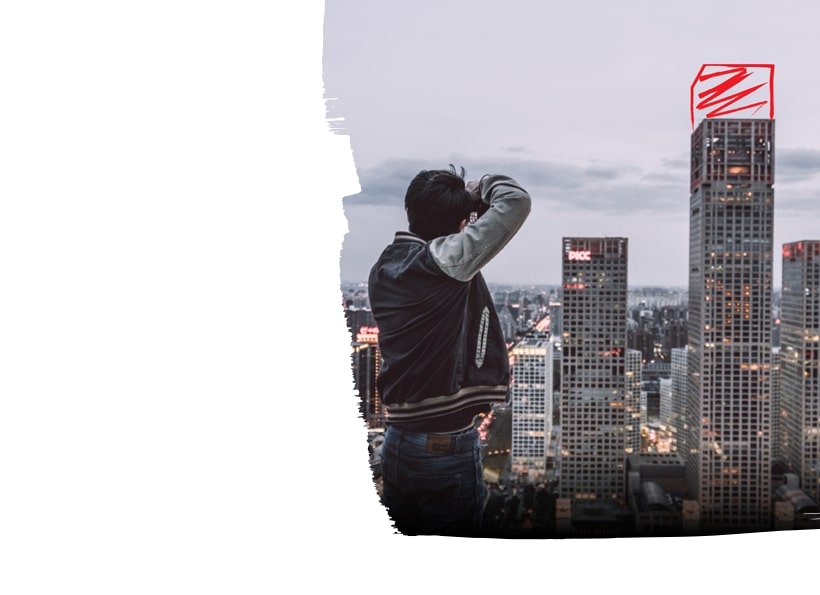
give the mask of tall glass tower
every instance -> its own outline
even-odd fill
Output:
[[[769,528],[771,497],[771,409],[770,396],[772,349],[771,329],[774,183],[774,119],[704,119],[691,136],[690,222],[687,434],[686,439],[689,497],[700,502],[701,528],[707,532],[736,532]]]
[[[783,246],[781,333],[781,440],[781,452],[791,471],[799,476],[802,490],[816,501],[820,501],[820,240],[811,240],[788,243]]]
[[[640,369],[632,370],[633,359],[628,356],[626,346],[627,324],[627,238],[581,238],[563,238],[562,296],[561,431],[562,435],[560,497],[575,499],[609,499],[622,502],[625,498],[625,462],[628,455],[639,450],[639,435],[634,414],[638,412]]]

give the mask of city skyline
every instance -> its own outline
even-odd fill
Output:
[[[361,0],[327,7],[325,26],[325,92],[332,127],[349,136],[362,192],[342,200],[349,230],[343,242],[340,265],[342,280],[364,279],[371,262],[397,229],[406,229],[401,203],[408,181],[419,169],[463,165],[469,178],[492,170],[511,175],[533,194],[533,211],[526,225],[500,257],[485,268],[488,281],[530,284],[559,282],[561,261],[555,256],[562,235],[628,236],[633,250],[629,285],[685,285],[687,277],[687,235],[688,183],[689,87],[702,64],[764,62],[776,65],[774,89],[779,136],[775,245],[812,237],[812,222],[820,218],[820,116],[813,107],[820,104],[819,81],[813,79],[814,36],[787,11],[771,13],[762,2],[746,3],[741,13],[731,6],[698,1],[669,7],[630,1],[597,9],[592,19],[582,5],[550,6],[535,2],[516,2],[509,10],[502,33],[494,30],[496,7],[483,3],[435,5],[435,20],[422,4],[397,8]],[[715,22],[726,20],[753,31],[766,24],[766,44],[714,34],[703,44],[691,44],[691,32],[698,31],[706,14]],[[778,285],[780,263],[775,263],[775,278]]]
[[[551,334],[561,352],[561,406],[558,462],[560,507],[572,504],[571,522],[578,531],[591,530],[589,515],[611,511],[596,531],[613,530],[618,515],[625,519],[627,501],[635,516],[635,531],[696,531],[724,533],[807,527],[806,511],[817,508],[800,490],[803,473],[795,462],[774,495],[777,476],[769,470],[775,431],[771,413],[775,407],[776,391],[768,392],[772,339],[771,267],[772,169],[769,157],[774,138],[772,120],[712,120],[702,124],[692,137],[693,189],[692,204],[692,288],[702,288],[691,295],[695,357],[689,374],[685,371],[687,349],[672,349],[672,360],[660,382],[660,415],[653,423],[647,420],[647,392],[653,390],[642,382],[641,353],[627,332],[627,323],[652,318],[651,311],[627,298],[627,238],[563,238],[564,273],[560,315],[563,331]],[[539,370],[547,351],[535,350],[550,339],[531,332],[553,327],[534,317],[509,342],[514,381],[511,385],[512,435],[511,476],[492,474],[492,481],[510,480],[520,485],[543,483],[549,463],[544,440],[550,433],[543,406],[550,385]],[[706,388],[702,405],[700,387],[696,386],[689,404],[690,444],[704,444],[698,458],[712,457],[699,481],[697,458],[689,472],[693,479],[688,498],[680,490],[684,460],[688,453],[682,426],[687,377],[704,378]],[[498,291],[494,297],[497,309],[515,303],[540,315],[549,313],[556,293],[537,290]],[[814,295],[817,282],[816,266],[812,274],[794,277],[785,290],[796,297]],[[799,372],[808,365],[816,370],[816,338],[809,335],[795,351],[795,358],[808,348]],[[367,291],[347,287],[351,316],[362,315]],[[808,436],[815,436],[816,398],[806,408]],[[792,245],[793,254],[820,255],[818,243]],[[798,324],[799,335],[816,329],[816,315]],[[653,477],[652,464],[661,464],[670,471],[642,482],[642,472]],[[805,414],[784,403],[784,412],[796,421]],[[626,457],[630,466],[627,498],[623,496]],[[526,518],[544,530],[543,512]],[[793,445],[804,444],[799,428],[790,438]],[[664,373],[645,358],[650,375]],[[550,529],[568,534],[570,525],[564,524]],[[620,503],[620,508],[607,508],[607,499]],[[500,529],[498,512],[493,515],[495,531]],[[643,497],[655,508],[640,508]],[[807,454],[809,467],[813,467],[815,454]],[[805,444],[814,453],[814,440]]]
[[[781,365],[773,339],[773,267],[777,254],[773,245],[775,157],[775,120],[758,118],[706,118],[690,135],[688,342],[659,388],[664,424],[657,427],[668,446],[683,446],[682,456],[643,457],[643,437],[656,442],[645,418],[642,381],[641,352],[631,348],[627,333],[629,240],[625,237],[562,237],[562,283],[555,295],[561,305],[560,362],[560,419],[555,531],[617,531],[628,501],[635,515],[635,530],[697,530],[705,534],[759,531],[795,526],[804,527],[818,507],[804,491],[816,489],[816,381],[803,385],[804,403],[795,387],[783,403],[782,416],[791,450],[786,462],[775,458],[778,427],[772,415],[779,410],[780,365],[788,388],[797,386],[796,378],[816,378],[816,315],[800,317],[795,312],[815,309],[816,269],[800,271],[787,262],[787,256],[820,254],[817,241],[795,242],[783,249],[786,330],[785,361],[797,366]],[[535,438],[548,436],[546,424],[530,425],[534,411],[520,405],[535,397],[522,391],[518,405],[514,382],[512,414],[513,476],[528,468],[544,478],[548,455],[534,462],[520,457]],[[674,471],[664,486],[641,476],[661,472],[650,468],[656,462]],[[607,499],[620,507],[592,530],[589,517],[605,512]],[[526,336],[511,352],[516,361],[530,345]],[[521,388],[540,382],[520,370]],[[502,291],[495,299],[505,306],[511,294]],[[538,313],[547,311],[540,291]],[[684,476],[687,490],[679,491]],[[528,304],[522,294],[520,308]],[[546,388],[538,387],[539,400]]]

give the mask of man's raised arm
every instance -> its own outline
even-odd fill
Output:
[[[469,181],[466,187],[474,197],[479,218],[474,223],[467,225],[462,232],[434,239],[430,243],[430,252],[442,270],[452,278],[462,281],[468,281],[480,271],[492,258],[498,254],[517,232],[531,211],[531,199],[528,193],[514,180],[507,175],[489,174],[482,177],[479,182]]]

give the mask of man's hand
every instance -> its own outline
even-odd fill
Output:
[[[466,182],[466,189],[470,194],[472,198],[473,202],[477,202],[481,200],[480,191],[480,185],[479,181],[475,180],[470,181]]]
[[[482,201],[480,190],[480,180],[470,180],[465,185],[466,190],[470,193],[473,201],[473,208],[479,218],[490,207]]]

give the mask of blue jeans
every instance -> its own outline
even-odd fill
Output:
[[[383,484],[382,501],[399,531],[407,535],[422,535],[478,536],[481,528],[481,519],[489,492],[483,480],[483,471],[480,457],[478,432],[474,429],[455,435],[430,434],[406,431],[390,425],[386,432],[381,454]]]

